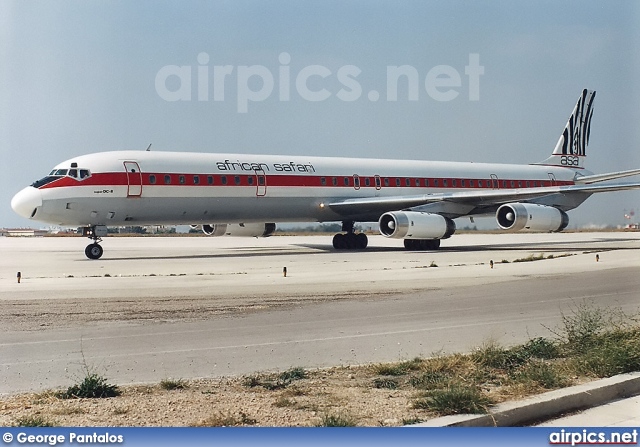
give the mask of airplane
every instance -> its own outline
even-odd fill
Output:
[[[453,218],[494,214],[499,228],[508,231],[558,232],[567,227],[569,220],[566,212],[582,204],[591,194],[640,188],[640,183],[600,183],[640,173],[640,169],[594,174],[584,169],[595,92],[584,88],[550,157],[541,162],[527,165],[407,160],[144,151],[114,151],[78,156],[58,164],[48,175],[17,193],[10,202],[14,211],[24,218],[61,226],[74,226],[93,242],[84,249],[88,259],[99,259],[104,252],[100,244],[109,226],[182,225],[199,226],[206,235],[266,237],[274,233],[277,222],[342,222],[342,231],[333,237],[334,249],[366,249],[368,236],[355,230],[355,222],[376,222],[383,237],[402,239],[407,250],[438,250],[442,239],[448,238],[457,231]]]

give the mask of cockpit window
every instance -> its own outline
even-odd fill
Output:
[[[34,182],[31,186],[39,188],[58,179],[62,177],[67,176],[80,180],[83,180],[87,178],[91,175],[89,170],[85,169],[72,168],[70,169],[54,169],[50,172],[48,176]]]

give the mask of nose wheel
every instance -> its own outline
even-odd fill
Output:
[[[93,241],[93,243],[88,245],[85,249],[85,255],[90,259],[95,260],[100,258],[103,254],[103,248],[99,244],[102,240],[101,236],[107,236],[107,226],[97,225],[95,226],[82,227],[77,230],[81,231],[83,236],[87,237]]]
[[[95,243],[88,245],[85,249],[85,255],[90,259],[98,259],[102,256],[103,252],[103,248],[97,243]]]

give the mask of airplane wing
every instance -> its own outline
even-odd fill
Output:
[[[546,187],[505,189],[490,189],[474,191],[451,192],[409,196],[381,197],[356,198],[333,202],[326,205],[332,210],[342,215],[364,215],[382,213],[389,211],[404,210],[440,202],[445,202],[471,206],[468,208],[497,206],[512,202],[525,202],[555,194],[567,195],[580,193],[585,194],[626,190],[640,189],[640,182],[636,183],[623,183],[599,185],[585,184]],[[461,212],[461,216],[467,214]]]

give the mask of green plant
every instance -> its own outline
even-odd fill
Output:
[[[289,383],[296,380],[301,380],[307,377],[305,370],[301,367],[295,367],[284,372],[279,375],[279,380]]]
[[[322,416],[322,422],[316,426],[323,427],[352,427],[356,426],[356,422],[354,418],[350,415],[346,413],[343,412],[335,414],[326,414]]]
[[[240,411],[237,415],[229,412],[225,413],[219,412],[214,414],[198,423],[192,425],[192,426],[203,427],[228,427],[246,425],[255,425],[257,421],[255,419],[251,418],[244,412]]]
[[[163,379],[160,383],[160,387],[165,390],[180,390],[185,389],[189,386],[186,381],[182,379],[174,379],[169,378]]]
[[[41,416],[27,416],[19,418],[15,421],[15,427],[54,427],[55,425],[54,423],[46,419]]]
[[[373,382],[374,387],[380,389],[396,389],[398,388],[398,384],[397,380],[392,379],[388,378],[375,378]]]
[[[82,398],[102,398],[115,397],[121,394],[117,386],[107,383],[107,379],[95,373],[88,373],[80,383],[71,386],[65,391],[59,393],[58,396],[63,399]]]
[[[456,385],[443,389],[438,389],[429,391],[421,398],[414,401],[414,408],[424,409],[435,412],[441,415],[448,415],[466,413],[487,413],[488,406],[492,404],[492,400],[481,392],[476,386],[469,386]]]
[[[423,422],[423,419],[415,417],[411,418],[403,418],[402,421],[402,425],[412,425],[417,424]]]
[[[571,384],[571,380],[561,373],[559,369],[548,363],[537,360],[528,363],[512,373],[512,380],[517,383],[525,384],[533,384],[546,389],[552,389],[567,386]]]

